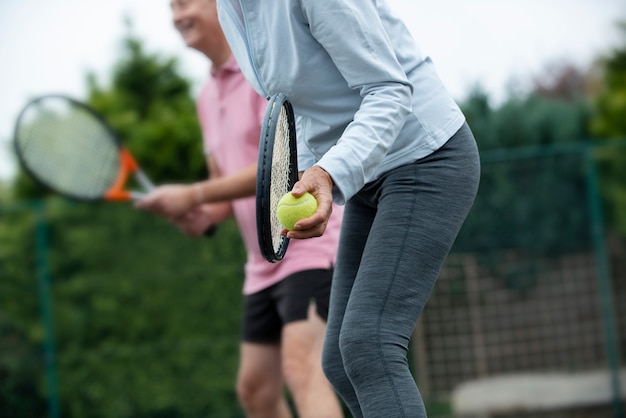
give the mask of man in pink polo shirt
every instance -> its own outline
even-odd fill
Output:
[[[238,398],[248,417],[290,418],[291,413],[283,394],[284,384],[289,388],[300,418],[333,418],[343,416],[339,402],[321,368],[321,353],[328,311],[330,286],[336,254],[343,207],[336,206],[323,237],[309,240],[293,240],[284,259],[276,264],[265,262],[258,248],[254,191],[261,122],[268,102],[256,93],[241,74],[218,23],[215,0],[171,0],[174,24],[188,46],[205,54],[212,64],[210,75],[199,94],[197,105],[210,177],[207,181],[188,186],[179,185],[163,186],[137,204],[148,211],[154,202],[166,200],[170,204],[190,199],[207,202],[192,212],[171,221],[187,234],[199,237],[208,227],[235,215],[248,253],[243,289],[245,304],[237,388]]]

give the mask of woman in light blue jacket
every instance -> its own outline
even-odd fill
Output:
[[[315,215],[299,222],[296,229],[287,235],[298,240],[323,234],[333,201],[346,206],[332,290],[323,361],[324,371],[355,417],[426,417],[426,412],[406,359],[411,334],[434,285],[440,269],[475,198],[479,180],[479,159],[475,141],[461,111],[443,86],[430,59],[422,55],[404,24],[383,0],[218,0],[219,19],[240,67],[257,92],[267,97],[282,92],[291,100],[297,117],[299,166],[304,172],[293,191],[294,196],[309,191],[318,199],[319,208]]]

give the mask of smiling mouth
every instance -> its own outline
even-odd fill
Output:
[[[177,28],[179,32],[184,37],[193,29],[194,25],[192,21],[184,21],[177,25]]]

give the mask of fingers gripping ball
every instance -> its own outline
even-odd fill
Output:
[[[289,230],[293,230],[296,222],[301,219],[307,218],[316,212],[318,205],[317,201],[313,195],[308,192],[301,196],[296,198],[288,191],[279,201],[277,207],[277,217],[283,227]]]

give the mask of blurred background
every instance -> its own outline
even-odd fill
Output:
[[[478,198],[442,271],[438,284],[415,331],[409,360],[432,417],[625,418],[626,385],[626,4],[621,0],[439,0],[390,0],[440,73],[467,116],[481,149],[482,177]],[[208,63],[195,52],[186,49],[171,24],[168,1],[1,0],[0,5],[0,365],[0,417],[134,418],[243,417],[233,393],[237,363],[244,252],[235,224],[226,222],[212,239],[189,239],[161,220],[136,211],[125,204],[88,204],[72,202],[49,195],[19,169],[10,145],[15,117],[30,96],[60,92],[88,102],[105,115],[155,182],[187,182],[206,177],[194,104],[195,96],[208,71]]]

